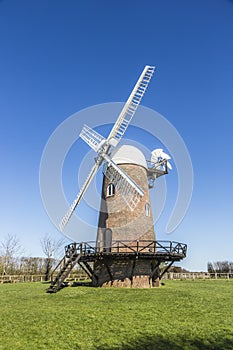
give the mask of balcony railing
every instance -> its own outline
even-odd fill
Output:
[[[69,257],[75,254],[82,254],[83,256],[115,254],[121,254],[154,255],[161,256],[159,255],[179,256],[183,258],[186,256],[187,248],[186,244],[173,241],[161,241],[137,240],[133,241],[125,240],[113,241],[110,245],[106,245],[105,242],[98,242],[92,241],[90,242],[72,243],[66,246],[65,249],[66,256]]]

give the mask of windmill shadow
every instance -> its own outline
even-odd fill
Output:
[[[166,336],[155,335],[153,336],[141,336],[133,341],[132,340],[121,345],[113,347],[117,350],[146,350],[144,349],[153,350],[169,350],[167,349],[176,350],[187,350],[185,349],[196,350],[198,349],[203,350],[229,350],[233,349],[233,340],[229,335],[222,338],[219,336],[217,340],[215,335],[212,336],[214,337],[208,336],[204,339],[188,339],[183,336],[173,336],[169,335],[166,339]],[[112,347],[106,346],[100,346],[96,345],[96,350],[112,350]]]

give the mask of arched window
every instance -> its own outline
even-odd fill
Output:
[[[150,216],[150,206],[147,202],[145,205],[145,212],[147,217]]]
[[[112,183],[110,184],[109,184],[107,188],[107,192],[106,197],[114,196],[115,192],[115,187]]]

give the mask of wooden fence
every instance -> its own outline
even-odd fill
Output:
[[[0,278],[0,283],[8,283],[25,282],[41,282],[45,281],[45,275],[1,275]]]
[[[27,282],[45,282],[45,274],[41,275],[0,275],[0,284],[7,283]],[[70,274],[68,278],[65,280],[75,282],[88,280],[90,278],[85,274]]]
[[[210,279],[214,280],[219,279],[233,279],[233,273],[214,273],[200,272],[178,273],[168,272],[163,275],[163,280],[180,280],[193,279],[191,280],[200,279]],[[45,275],[0,275],[0,284],[6,283],[29,282],[45,282]],[[79,282],[88,280],[89,278],[86,274],[75,273],[71,274],[70,274],[66,281]]]
[[[228,279],[233,278],[233,272],[231,273],[214,273],[202,272],[198,272],[178,273],[168,272],[164,274],[163,279],[177,280],[190,279],[194,280],[197,279]]]

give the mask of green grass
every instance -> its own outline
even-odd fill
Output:
[[[207,281],[198,280],[194,281],[165,281],[165,285],[159,289],[111,289],[83,287],[68,287],[55,294],[46,294],[45,289],[49,286],[41,283],[9,284],[0,285],[0,349],[23,349],[53,349],[99,349],[103,350],[116,349],[126,350],[143,349],[233,349],[233,281],[221,280]]]

